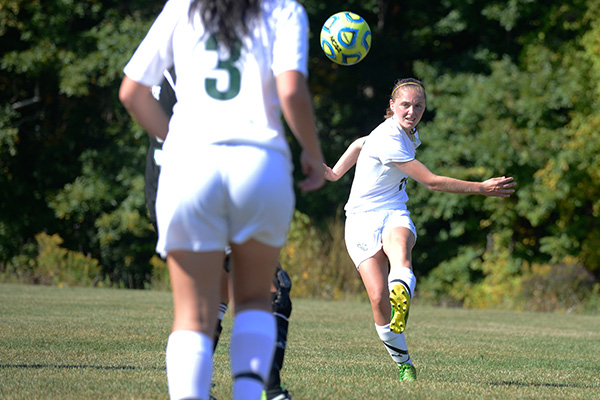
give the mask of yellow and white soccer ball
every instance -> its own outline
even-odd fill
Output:
[[[370,28],[368,24],[360,15],[347,11],[336,13],[327,19],[322,28],[320,36],[321,47],[328,58],[335,63],[348,66],[358,63],[366,56],[370,49],[371,45],[372,36]]]

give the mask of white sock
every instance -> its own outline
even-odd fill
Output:
[[[412,270],[408,268],[404,267],[400,267],[391,270],[388,276],[388,287],[390,292],[396,284],[401,283],[409,290],[409,294],[411,298],[413,297],[416,284],[416,278]]]
[[[408,363],[412,364],[407,348],[405,337],[403,333],[395,333],[390,330],[390,324],[382,326],[375,324],[376,330],[393,360],[398,364]]]
[[[169,395],[172,400],[188,398],[194,398],[207,399],[209,395],[212,371],[212,352],[213,346],[212,339],[202,333],[193,331],[180,330],[172,332],[169,337],[166,352],[166,361]]]
[[[246,310],[237,314],[232,328],[230,345],[232,374],[234,378],[233,399],[260,399],[268,378],[275,348],[276,334],[276,327],[275,318],[270,312],[258,310]]]

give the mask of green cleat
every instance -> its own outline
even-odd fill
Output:
[[[405,364],[398,364],[399,378],[400,381],[416,381],[417,379],[417,375],[415,367],[412,365],[407,363]]]
[[[410,302],[410,296],[408,290],[401,283],[397,283],[393,288],[390,294],[390,300],[392,307],[392,316],[390,326],[391,331],[398,333],[403,333],[405,329],[409,314]]]

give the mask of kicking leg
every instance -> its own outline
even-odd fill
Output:
[[[359,272],[368,294],[372,309],[377,333],[394,362],[396,362],[399,368],[413,368],[411,362],[404,335],[403,333],[393,332],[390,328],[390,316],[391,310],[388,287],[388,261],[383,251],[380,251],[372,257],[362,262],[359,267]],[[401,376],[401,380],[410,380],[404,379]],[[403,367],[407,365],[410,367]]]
[[[388,279],[388,286],[393,313],[391,324],[392,331],[399,333],[404,332],[410,309],[410,301],[414,292],[416,281],[412,268],[412,259],[411,254],[415,241],[414,235],[409,229],[402,227],[398,227],[387,232],[383,239],[383,249],[387,256],[390,262],[390,271]]]

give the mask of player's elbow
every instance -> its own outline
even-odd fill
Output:
[[[439,187],[434,184],[425,184],[424,182],[424,186],[429,190],[432,191],[441,191]]]
[[[443,186],[441,180],[437,179],[436,180],[437,176],[433,175],[430,179],[428,179],[420,181],[426,188],[432,191],[444,191]]]
[[[144,94],[150,95],[150,90],[141,85],[127,77],[126,76],[123,80],[119,90],[119,99],[125,108],[130,112],[134,111],[135,107],[140,103]]]
[[[124,86],[125,85],[121,85],[119,92],[119,99],[122,104],[125,108],[126,109],[130,111],[134,106],[134,96],[133,96],[131,91],[127,90]]]

